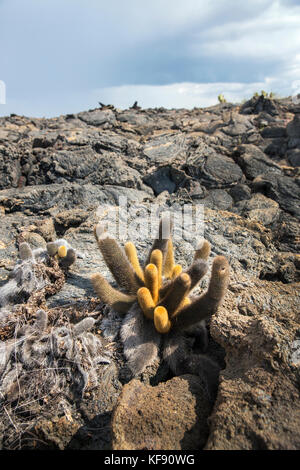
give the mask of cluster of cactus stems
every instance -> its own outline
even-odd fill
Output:
[[[61,326],[54,326],[48,327],[48,313],[41,309],[35,313],[35,322],[31,325],[25,324],[20,328],[16,330],[16,336],[5,343],[0,342],[0,397],[2,398],[14,388],[17,394],[16,398],[19,406],[20,400],[31,403],[31,399],[43,396],[43,392],[60,393],[66,386],[66,380],[71,381],[77,386],[82,395],[86,388],[93,388],[99,384],[99,367],[106,368],[111,362],[111,351],[103,345],[101,339],[90,331],[94,327],[96,320],[90,317],[85,318],[74,325],[70,324]],[[14,371],[15,363],[15,357],[18,357],[18,372]],[[20,383],[27,384],[20,388]]]
[[[57,241],[47,243],[47,251],[48,255],[57,259],[62,267],[67,268],[73,264],[76,260],[76,253],[74,249],[70,246],[66,240],[62,239],[58,239]],[[45,256],[46,252],[43,248],[39,248],[35,250],[32,250],[27,242],[22,242],[19,247],[19,254],[21,261],[34,260],[36,261],[41,259]]]
[[[169,332],[171,328],[186,329],[211,315],[215,311],[222,300],[228,285],[229,273],[228,261],[222,256],[215,257],[212,267],[212,273],[208,289],[203,295],[193,298],[189,296],[208,270],[207,260],[210,253],[210,243],[204,239],[195,251],[193,262],[184,272],[181,265],[175,263],[172,239],[170,234],[171,226],[169,219],[163,218],[160,222],[158,235],[153,244],[144,267],[139,262],[135,245],[130,241],[125,244],[125,250],[123,250],[116,240],[109,235],[100,224],[95,227],[94,232],[100,250],[107,265],[118,285],[124,292],[114,289],[100,273],[93,274],[91,280],[95,291],[101,300],[120,313],[127,313],[133,303],[137,301],[145,317],[154,322],[155,329],[160,333],[164,334]],[[163,227],[169,225],[169,238],[163,238]]]
[[[35,291],[40,290],[45,287],[46,283],[44,276],[35,270],[35,266],[41,264],[47,264],[48,257],[56,258],[61,268],[67,270],[76,260],[78,254],[69,244],[65,239],[59,239],[53,242],[48,243],[46,248],[42,247],[34,249],[33,250],[27,242],[20,243],[19,248],[19,259],[14,268],[10,273],[8,282],[0,288],[0,309],[12,303],[19,303],[27,298]]]
[[[76,253],[74,249],[69,245],[67,241],[63,239],[59,239],[54,242],[49,242],[47,245],[47,251],[49,255],[54,257],[58,260],[61,267],[66,268],[70,267],[76,260]]]

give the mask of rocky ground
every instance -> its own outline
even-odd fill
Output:
[[[273,100],[260,95],[239,106],[226,103],[204,109],[196,107],[192,110],[138,109],[118,110],[110,106],[50,119],[36,119],[13,115],[0,119],[0,287],[5,284],[18,258],[18,245],[26,240],[32,248],[45,247],[46,243],[62,237],[84,255],[66,273],[57,268],[57,278],[48,273],[50,285],[14,306],[0,323],[0,348],[8,353],[0,364],[0,447],[4,449],[32,448],[95,449],[300,449],[300,303],[299,299],[300,137],[300,107],[289,99]],[[204,236],[212,245],[210,263],[215,255],[224,254],[230,262],[231,274],[229,289],[222,306],[208,323],[210,336],[207,355],[215,359],[221,368],[218,391],[215,401],[208,396],[199,376],[187,374],[175,378],[162,362],[134,379],[128,376],[118,333],[120,319],[96,298],[90,283],[90,275],[98,271],[111,279],[94,240],[93,227],[99,218],[99,210],[116,210],[119,195],[126,196],[130,205],[143,207],[149,213],[154,203],[166,208],[180,207],[186,204],[204,204]],[[47,354],[36,364],[28,359],[21,328],[33,328],[40,307],[48,313],[44,342],[56,341],[64,327],[72,344],[67,352],[58,348],[53,362]],[[176,260],[186,266],[192,259],[191,239],[175,240]],[[89,325],[90,331],[75,334],[75,325],[87,317],[95,320]],[[137,247],[142,258],[152,240],[137,240]],[[200,287],[207,287],[207,275]]]

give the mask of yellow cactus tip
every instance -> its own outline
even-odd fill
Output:
[[[137,295],[142,297],[146,295],[149,291],[146,287],[142,287],[138,289],[137,294]]]
[[[153,320],[153,311],[155,306],[151,293],[148,288],[144,287],[141,287],[137,292],[137,296],[139,304],[144,313],[146,317]]]
[[[158,332],[163,334],[168,333],[171,327],[171,323],[169,319],[168,313],[165,307],[161,306],[159,306],[155,308],[154,313],[154,323],[155,327]]]
[[[151,263],[146,266],[145,273],[145,281],[146,287],[150,290],[153,300],[155,304],[157,303],[158,299],[159,291],[158,293],[159,286],[158,271],[156,265],[155,265]]]
[[[135,272],[141,281],[144,282],[144,273],[141,267],[139,262],[135,245],[131,242],[130,241],[125,244],[125,253]]]
[[[147,265],[146,268],[147,271],[155,271],[157,269],[155,265],[152,263],[151,263]]]
[[[60,258],[64,258],[67,254],[67,249],[65,245],[63,245],[59,247],[58,250],[58,255]]]
[[[180,265],[175,265],[172,272],[172,279],[174,279],[181,274],[182,270],[182,266]]]
[[[160,288],[162,284],[162,274],[163,256],[162,251],[158,249],[156,249],[152,251],[150,259],[150,264],[154,264],[156,266],[158,274],[158,288]]]
[[[165,316],[167,315],[167,311],[165,307],[161,306],[157,306],[155,309],[155,315],[158,316],[163,316],[161,315]]]
[[[188,284],[190,281],[190,276],[186,273],[182,273],[181,276],[181,278],[184,283],[184,284]]]
[[[156,249],[152,251],[151,256],[152,257],[155,259],[158,258],[162,258],[162,254],[161,250],[157,249]]]

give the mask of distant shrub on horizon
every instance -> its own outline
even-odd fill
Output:
[[[224,96],[223,94],[219,94],[218,97],[219,104],[220,103],[226,103],[227,101]]]

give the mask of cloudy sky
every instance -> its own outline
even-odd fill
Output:
[[[216,104],[218,94],[223,93],[228,101],[237,102],[249,97],[256,91],[267,90],[285,97],[300,92],[300,0],[252,0],[248,2],[236,0],[153,0],[22,0],[0,0],[0,103],[6,95],[6,104],[0,104],[0,116],[15,113],[30,116],[52,116],[80,111],[97,107],[99,101],[113,104],[118,108],[128,108],[136,99],[142,107],[192,108]]]

